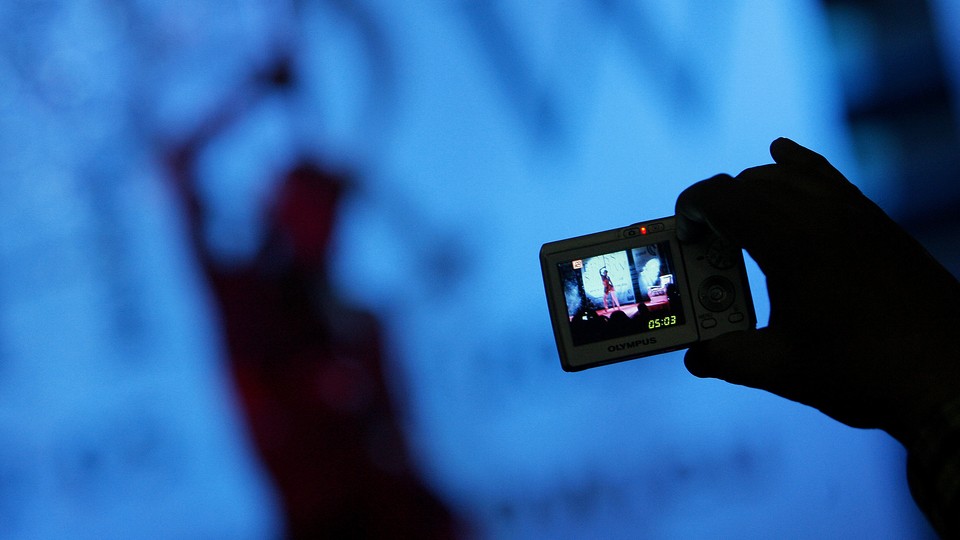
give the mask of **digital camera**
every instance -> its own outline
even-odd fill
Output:
[[[541,247],[540,259],[546,295],[562,368],[566,371],[573,371],[685,348],[694,343],[710,339],[727,332],[755,328],[756,318],[741,251],[713,234],[696,241],[682,243],[677,239],[675,216],[638,223],[627,227],[548,243]]]

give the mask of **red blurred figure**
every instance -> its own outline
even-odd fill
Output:
[[[292,538],[451,538],[458,532],[452,514],[422,485],[411,462],[382,370],[381,329],[373,315],[341,304],[328,283],[326,256],[340,198],[346,186],[345,178],[308,162],[297,164],[284,177],[266,217],[268,233],[254,258],[229,268],[217,262],[203,240],[204,206],[196,188],[195,159],[209,140],[247,108],[251,101],[249,92],[219,113],[176,149],[169,160],[175,186],[187,209],[194,246],[218,304],[235,379],[256,445],[281,495],[287,519],[287,535]]]

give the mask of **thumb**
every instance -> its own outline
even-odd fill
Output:
[[[701,378],[716,378],[731,383],[769,391],[790,399],[794,394],[791,384],[797,380],[793,375],[797,365],[790,347],[782,338],[768,328],[728,333],[711,340],[696,344],[689,349],[685,356],[685,366],[691,374]]]
[[[787,167],[806,172],[823,174],[835,172],[833,166],[821,155],[785,137],[780,137],[772,142],[770,146],[770,153],[776,163]]]
[[[770,153],[776,163],[781,166],[808,175],[812,178],[819,178],[830,181],[831,184],[838,181],[844,185],[852,187],[844,176],[823,156],[787,138],[782,137],[773,141],[770,146]]]

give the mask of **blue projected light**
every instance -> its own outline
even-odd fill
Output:
[[[281,500],[255,455],[225,364],[223,328],[168,177],[184,156],[166,152],[224,109],[243,114],[197,161],[200,194],[209,204],[203,230],[223,264],[254,258],[265,232],[263,212],[278,173],[303,156],[356,173],[339,215],[329,276],[343,304],[366,308],[384,327],[389,380],[417,469],[442,500],[483,538],[665,538],[876,537],[915,537],[918,516],[904,486],[902,456],[882,434],[847,429],[817,412],[763,393],[689,376],[678,353],[571,374],[560,371],[536,256],[544,242],[627,225],[654,216],[672,215],[677,194],[696,180],[769,162],[766,145],[782,134],[823,152],[856,179],[827,48],[827,30],[814,0],[709,2],[702,0],[511,2],[504,0],[449,2],[238,2],[229,11],[216,1],[51,2],[0,4],[0,120],[0,170],[0,410],[0,537],[196,537],[269,538],[283,535]],[[605,268],[622,305],[640,301],[667,278],[655,253],[631,254],[644,265],[634,288],[625,253],[585,262],[584,289],[603,310]],[[282,53],[295,74],[289,87],[253,104],[244,90],[266,61]],[[748,260],[758,319],[763,326],[769,312],[762,273]],[[389,470],[392,456],[375,456]]]
[[[53,1],[40,3],[7,2],[0,7],[4,31],[0,38],[0,145],[2,180],[0,203],[0,395],[0,538],[271,538],[282,532],[279,502],[249,442],[222,348],[222,337],[184,233],[183,216],[173,201],[157,149],[172,131],[174,114],[156,114],[157,103],[174,94],[180,81],[190,88],[186,102],[203,109],[202,93],[218,93],[232,82],[222,66],[250,63],[231,38],[229,49],[217,45],[217,29],[244,34],[240,20],[258,20],[253,9],[213,18],[200,32],[187,21],[202,16],[194,2],[122,3]],[[189,51],[159,45],[180,31]],[[175,65],[179,80],[161,74]],[[177,54],[194,55],[190,61],[177,62]]]
[[[825,26],[813,2],[715,4],[664,0],[659,2],[565,3],[529,10],[515,2],[472,3],[436,12],[391,5],[382,24],[391,28],[401,100],[389,150],[362,164],[364,191],[344,215],[333,272],[344,295],[382,314],[389,328],[399,387],[409,399],[411,439],[426,475],[443,496],[493,537],[764,537],[793,534],[834,537],[851,530],[909,534],[917,514],[907,495],[893,444],[874,434],[851,431],[812,411],[758,392],[691,378],[684,370],[680,353],[571,375],[561,373],[552,340],[536,255],[542,242],[623,226],[652,216],[670,215],[678,192],[696,180],[769,162],[768,143],[782,134],[825,151],[833,162],[856,177],[842,125],[839,96],[829,72]],[[620,261],[583,261],[586,294],[603,309],[602,266],[617,281]],[[748,261],[761,326],[769,314],[762,273]],[[613,285],[621,303],[630,292],[626,281]],[[568,309],[581,302],[575,291],[568,295]]]

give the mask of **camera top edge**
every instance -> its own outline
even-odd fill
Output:
[[[586,234],[559,240],[547,242],[542,245],[540,252],[543,255],[561,250],[573,244],[601,243],[621,239],[633,239],[648,236],[655,239],[663,234],[672,232],[676,230],[675,216],[664,217],[636,222],[624,227]]]

